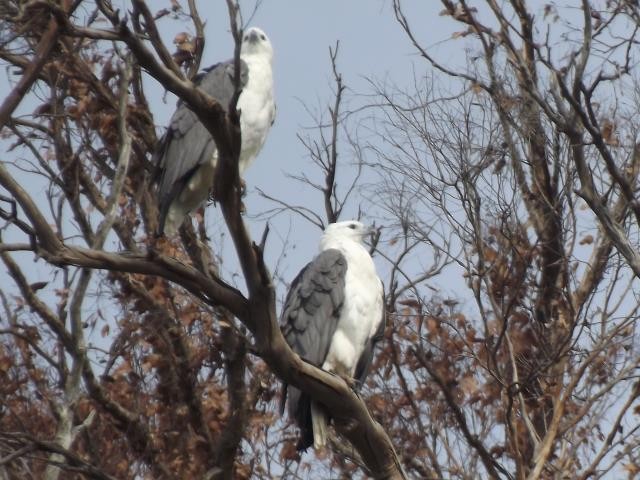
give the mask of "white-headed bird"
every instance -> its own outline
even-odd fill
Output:
[[[294,351],[304,360],[333,373],[356,380],[360,385],[364,381],[370,367],[376,342],[382,337],[385,322],[383,285],[376,272],[375,265],[362,240],[372,231],[357,221],[344,221],[328,225],[320,241],[320,253],[302,269],[292,283],[281,316],[281,327],[286,340]],[[326,427],[330,412],[293,386],[285,386],[285,394],[288,398],[289,414],[296,422],[300,430],[298,449],[304,450],[313,444],[316,449],[326,445]]]
[[[185,103],[180,102],[167,130],[160,142],[155,156],[158,178],[158,197],[160,214],[158,234],[174,235],[186,216],[205,202],[209,198],[213,185],[218,156],[215,141],[205,127]],[[275,118],[272,65],[273,51],[270,40],[262,30],[254,27],[244,31],[240,55],[241,72],[240,77],[241,92],[236,106],[240,113],[241,143],[239,170],[240,176],[257,156],[265,142],[269,130]],[[234,59],[212,66],[196,77],[195,82],[198,86],[227,109],[235,91],[234,78]]]

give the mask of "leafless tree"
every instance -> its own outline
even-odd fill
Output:
[[[204,40],[203,25],[193,1],[185,13],[175,1],[172,9],[153,13],[143,0],[134,0],[126,17],[106,0],[95,2],[3,2],[1,59],[20,71],[20,77],[0,106],[0,126],[12,141],[15,155],[0,164],[2,235],[0,256],[19,295],[10,295],[11,287],[3,285],[3,325],[0,352],[3,395],[0,442],[0,472],[4,478],[119,478],[141,476],[156,478],[267,478],[295,470],[286,455],[273,455],[272,448],[291,443],[291,433],[273,432],[278,415],[270,404],[278,389],[273,375],[308,392],[330,407],[336,429],[352,445],[370,475],[400,478],[403,472],[388,435],[370,415],[364,402],[344,381],[302,361],[284,342],[277,321],[275,288],[263,256],[263,244],[253,243],[243,222],[237,161],[240,141],[239,116],[234,105],[219,105],[188,80],[198,69]],[[221,157],[213,190],[234,245],[248,294],[244,295],[219,274],[217,259],[202,224],[182,227],[180,243],[156,237],[158,211],[151,178],[150,156],[158,140],[141,79],[148,74],[190,106],[213,135]],[[176,36],[177,52],[171,54],[162,40],[157,22],[167,15],[191,21],[196,34]],[[242,21],[238,4],[228,1],[229,18],[238,60]],[[32,115],[18,115],[15,110],[30,91],[43,102]],[[48,273],[35,280],[23,262],[33,261]],[[105,343],[89,344],[87,331],[98,327]],[[86,16],[73,14],[81,9],[90,9]],[[271,470],[275,458],[279,469]]]
[[[371,142],[372,163],[381,174],[374,194],[384,198],[384,214],[398,237],[417,244],[417,259],[439,252],[454,262],[446,276],[463,280],[447,288],[441,276],[437,293],[415,284],[399,298],[386,352],[393,366],[378,370],[377,408],[411,474],[433,478],[618,478],[626,473],[632,479],[639,473],[638,382],[640,355],[637,330],[638,174],[639,170],[637,54],[638,8],[633,2],[576,2],[575,7],[519,1],[495,2],[442,1],[442,17],[458,26],[450,42],[465,43],[466,62],[457,66],[436,56],[418,41],[420,22],[407,16],[400,0],[393,1],[395,17],[430,73],[422,77],[417,74],[410,90],[372,82],[380,100],[370,116],[381,142]],[[415,256],[399,265],[416,277]]]

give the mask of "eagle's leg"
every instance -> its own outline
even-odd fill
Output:
[[[344,380],[347,385],[353,390],[356,390],[357,386],[357,382],[352,376],[347,374],[343,375],[344,374],[338,374],[338,376]]]
[[[353,378],[353,374],[350,370],[340,363],[338,363],[334,366],[330,366],[330,373],[336,375],[342,379],[352,390],[355,390],[357,386],[357,380]],[[326,362],[324,368],[327,369],[327,364],[326,366]]]

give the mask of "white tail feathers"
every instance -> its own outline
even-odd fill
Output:
[[[188,215],[188,211],[181,209],[180,206],[173,202],[170,207],[164,221],[164,227],[163,232],[167,237],[171,237],[175,236],[178,232],[178,230],[184,220],[186,215]]]
[[[311,401],[311,413],[312,425],[314,440],[314,449],[317,450],[326,446],[327,440],[327,417],[321,407],[316,404],[315,402]]]

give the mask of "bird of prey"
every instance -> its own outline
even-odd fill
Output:
[[[376,342],[381,338],[384,328],[384,298],[383,285],[377,274],[373,260],[363,242],[364,237],[372,231],[357,221],[344,221],[327,225],[320,242],[319,254],[300,271],[290,287],[281,316],[281,327],[286,340],[294,351],[307,361],[326,370],[348,378],[354,378],[360,386],[368,373]],[[328,416],[325,408],[315,402],[295,387],[285,385],[284,398],[288,397],[289,416],[294,419],[300,430],[299,450],[305,450],[313,444],[317,450],[326,444],[326,428]]]
[[[155,163],[158,169],[159,233],[173,235],[188,214],[209,199],[218,157],[215,141],[201,122],[185,103],[180,102],[162,139],[155,155]],[[238,99],[237,108],[240,112],[241,144],[239,170],[240,176],[253,161],[261,149],[275,117],[272,68],[273,50],[269,39],[261,29],[253,27],[244,32],[240,54],[241,73],[240,78],[241,93]],[[195,83],[227,110],[235,90],[234,79],[234,59],[212,66],[196,77]]]

